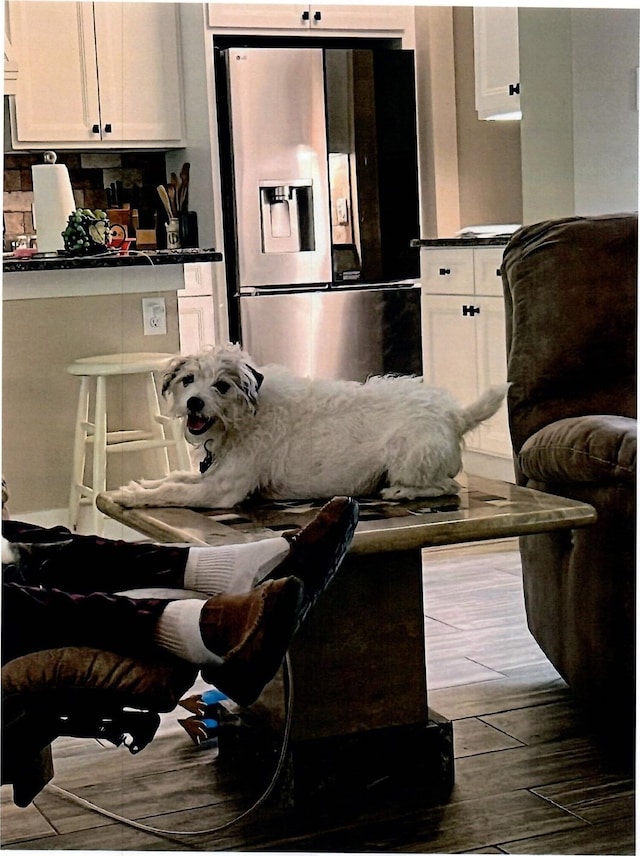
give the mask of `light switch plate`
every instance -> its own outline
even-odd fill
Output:
[[[143,321],[144,335],[165,335],[167,332],[166,319],[166,306],[165,299],[161,297],[155,297],[151,298],[142,298]]]

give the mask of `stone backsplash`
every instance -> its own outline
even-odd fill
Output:
[[[164,152],[102,152],[76,153],[58,152],[58,162],[67,165],[76,203],[79,207],[107,208],[107,189],[112,183],[121,182],[125,198],[133,188],[154,188],[159,184],[167,183],[165,157]],[[32,216],[33,192],[31,166],[43,162],[43,153],[12,153],[4,155],[3,214],[4,222],[4,250],[10,250],[12,241],[19,235],[35,235]]]

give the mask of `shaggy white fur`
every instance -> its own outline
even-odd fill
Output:
[[[420,377],[376,376],[364,383],[301,378],[275,365],[254,369],[249,356],[236,345],[224,345],[190,356],[175,358],[164,376],[163,393],[172,398],[171,413],[184,419],[185,437],[201,451],[200,472],[174,472],[162,480],[133,482],[111,494],[116,501],[128,507],[149,506],[231,507],[255,493],[274,499],[306,499],[342,495],[363,496],[379,491],[385,499],[409,499],[455,493],[460,489],[455,478],[461,467],[461,437],[497,411],[508,386],[493,387],[468,408],[461,408],[447,391],[425,385]]]

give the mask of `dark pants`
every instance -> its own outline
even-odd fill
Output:
[[[171,597],[136,599],[113,594],[118,591],[147,587],[182,588],[188,548],[134,543],[77,535],[62,527],[46,529],[6,519],[2,524],[4,538],[18,545],[19,561],[3,566],[2,630],[2,657],[4,662],[32,651],[76,645],[100,648],[130,655],[149,653],[154,650],[154,631],[157,620]]]

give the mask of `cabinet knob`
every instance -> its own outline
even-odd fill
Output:
[[[100,130],[99,124],[93,124],[92,129],[92,133],[97,134],[101,131]]]
[[[106,123],[104,127],[105,134],[106,133],[111,133],[112,131],[112,124],[110,123]]]
[[[318,22],[322,20],[322,15],[321,11],[315,11],[313,17],[314,21]]]
[[[439,275],[442,276],[446,276],[451,274],[451,269],[447,268],[440,268],[439,271]]]
[[[302,12],[302,16],[301,17],[302,21],[308,21],[310,17],[310,14],[308,10],[306,10]]]
[[[509,96],[518,95],[520,94],[520,83],[518,82],[514,84],[509,84],[509,87],[508,92]]]

